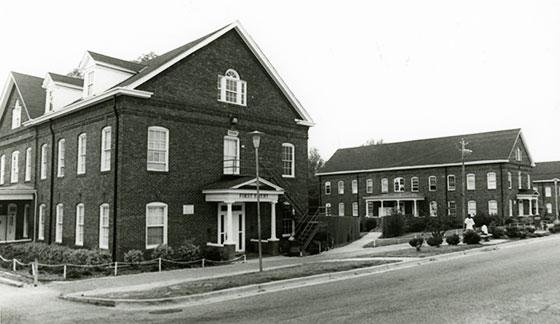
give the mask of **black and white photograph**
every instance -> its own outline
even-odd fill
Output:
[[[100,0],[89,2],[62,0],[14,0],[0,3],[0,259],[0,323],[454,323],[469,324],[560,323],[560,0],[491,0],[260,1],[256,0]]]

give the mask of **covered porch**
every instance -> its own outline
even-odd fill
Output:
[[[426,200],[423,194],[417,193],[409,193],[391,193],[369,196],[363,198],[366,202],[366,212],[368,217],[381,217],[390,215],[397,211],[403,214],[409,214],[418,217],[419,215],[419,202]]]
[[[533,190],[527,189],[525,190],[519,190],[519,192],[516,196],[518,209],[518,216],[534,216],[539,215],[539,193]]]
[[[32,241],[34,230],[34,204],[35,190],[31,187],[24,185],[17,184],[8,187],[0,188],[0,244],[6,244],[20,242]]]
[[[279,253],[279,239],[277,233],[276,207],[279,196],[284,194],[284,189],[263,178],[259,178],[259,192],[257,196],[257,179],[253,177],[240,177],[213,184],[203,190],[206,202],[217,202],[217,233],[215,242],[208,242],[207,246],[223,249],[224,259],[232,259],[236,253],[244,253],[247,249],[247,243],[258,243],[258,237],[256,229],[257,215],[257,197],[259,198],[261,215],[261,243],[265,244],[270,254],[275,255]]]

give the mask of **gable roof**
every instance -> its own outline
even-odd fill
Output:
[[[204,191],[219,190],[242,189],[247,186],[256,188],[256,178],[251,176],[242,176],[240,177],[226,178],[214,183],[207,185],[204,189]],[[278,186],[270,181],[260,177],[259,182],[262,190],[270,190],[283,191],[284,189]],[[265,187],[269,187],[268,189]]]
[[[386,170],[387,169],[400,169],[428,167],[444,165],[453,165],[461,163],[461,154],[459,144],[463,137],[468,144],[467,148],[473,151],[465,156],[465,164],[476,164],[496,162],[508,162],[513,147],[517,141],[521,130],[517,129],[506,130],[453,136],[365,146],[339,149],[334,154],[325,164],[323,168],[319,171],[317,175],[344,173],[349,173]]]
[[[540,162],[536,163],[532,173],[532,180],[535,181],[542,181],[540,182],[552,181],[555,179],[560,179],[560,161],[550,161],[546,162]]]
[[[84,80],[80,78],[70,77],[71,76],[62,75],[50,72],[48,74],[53,81],[56,82],[72,85],[80,87],[83,87]]]
[[[117,58],[102,54],[91,51],[86,51],[91,57],[94,61],[100,62],[112,65],[119,67],[136,72],[138,72],[143,69],[145,65],[140,63],[129,61]]]
[[[45,107],[46,94],[42,86],[44,79],[39,77],[15,72],[11,72],[13,79],[22,99],[24,108],[26,109],[30,118],[35,118],[43,114]]]

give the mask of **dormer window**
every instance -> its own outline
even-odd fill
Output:
[[[89,71],[87,74],[86,82],[88,83],[86,84],[87,90],[87,95],[88,97],[92,95],[93,93],[94,72],[95,71]]]
[[[518,161],[522,161],[522,152],[520,148],[518,147],[516,150],[516,160]]]
[[[53,111],[53,91],[51,90],[50,89],[47,93],[47,112],[49,112]]]
[[[247,89],[246,82],[240,79],[239,75],[234,69],[230,69],[226,71],[225,75],[219,75],[218,82],[218,100],[224,102],[245,106],[246,106],[246,91]]]
[[[16,100],[14,108],[12,110],[12,127],[10,128],[14,129],[17,128],[21,126],[21,106],[19,100]]]

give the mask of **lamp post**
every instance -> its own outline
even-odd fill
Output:
[[[559,223],[559,212],[558,207],[559,209],[558,198],[558,194],[559,196],[558,189],[558,180],[556,177],[554,180],[554,189],[555,203],[556,219],[555,223]]]
[[[466,178],[465,171],[465,155],[468,153],[472,153],[472,150],[466,149],[465,147],[468,143],[462,137],[461,142],[461,154],[462,176],[462,227],[465,221],[466,211],[466,195],[465,176]]]
[[[256,176],[257,208],[257,231],[258,245],[259,267],[259,272],[263,272],[262,259],[262,254],[261,231],[261,226],[260,203],[260,189],[259,166],[259,159],[258,150],[260,145],[260,141],[261,137],[264,133],[258,131],[254,131],[248,134],[252,135],[253,144],[255,151]]]

